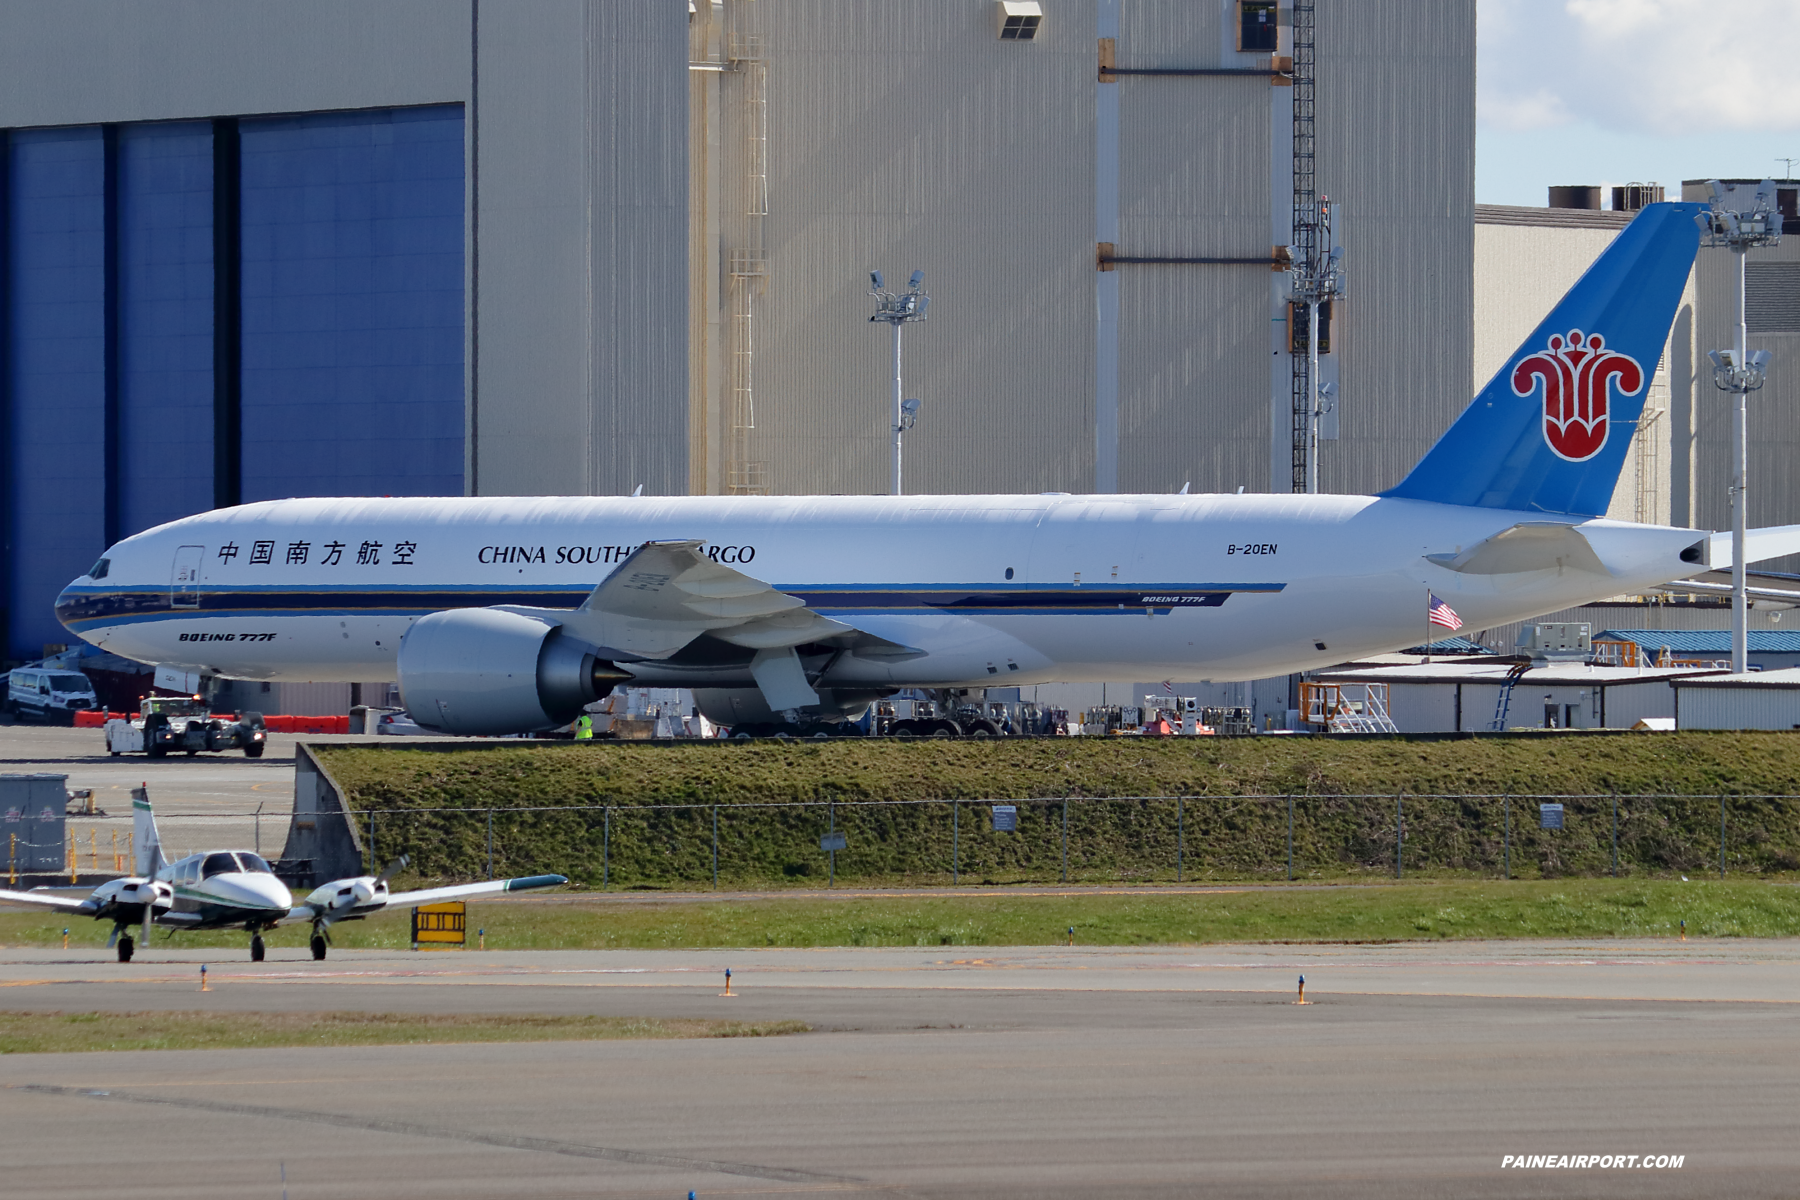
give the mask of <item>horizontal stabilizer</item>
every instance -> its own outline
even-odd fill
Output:
[[[1610,574],[1580,530],[1568,524],[1545,522],[1519,523],[1458,553],[1427,555],[1428,560],[1457,572],[1480,575],[1512,574],[1544,570],[1579,570],[1601,575]]]
[[[1800,554],[1800,524],[1746,530],[1746,563],[1755,563],[1789,555]],[[1710,569],[1729,569],[1734,563],[1731,532],[1718,532],[1706,537],[1696,548],[1702,550],[1702,564]]]

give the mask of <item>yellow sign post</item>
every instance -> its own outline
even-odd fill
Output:
[[[412,947],[415,951],[423,948],[462,947],[466,945],[466,902],[450,902],[412,907]]]

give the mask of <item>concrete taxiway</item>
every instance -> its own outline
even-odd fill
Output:
[[[1800,946],[1788,941],[1311,946],[475,953],[338,952],[321,964],[282,951],[260,966],[159,947],[128,967],[72,951],[0,950],[0,1008],[75,1011],[169,1008],[585,1013],[807,1020],[815,1033],[771,1039],[9,1056],[0,1060],[0,1177],[20,1196],[273,1195],[285,1161],[293,1197],[808,1195],[850,1191],[922,1196],[1789,1195],[1800,1161],[1792,1114],[1800,1100]],[[1685,1155],[1680,1170],[1509,1171],[1499,1166],[1505,1154]],[[211,965],[212,991],[196,991],[200,960]],[[1302,971],[1311,1004],[1291,1004]],[[724,966],[733,968],[733,999],[721,997]]]

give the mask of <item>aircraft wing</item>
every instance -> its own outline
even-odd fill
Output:
[[[877,654],[910,654],[908,649],[807,609],[804,601],[753,577],[712,561],[700,551],[705,542],[694,540],[647,542],[624,560],[575,610],[506,606],[502,609],[563,626],[572,634],[608,651],[619,661],[667,658],[704,633],[752,651],[778,651],[813,642],[847,638]]]
[[[556,873],[473,884],[457,885],[390,894],[386,902],[387,906],[438,903],[476,897],[559,886],[569,883],[567,877]]]
[[[74,914],[91,915],[99,910],[90,897],[77,900],[40,891],[17,891],[0,889],[0,902],[26,904]]]
[[[371,915],[391,907],[445,902],[563,885],[568,882],[567,877],[556,874],[534,876],[393,893],[345,908],[330,910],[303,904],[294,906],[278,924],[309,922],[324,917],[327,922]]]

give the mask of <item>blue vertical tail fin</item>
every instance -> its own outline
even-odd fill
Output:
[[[1402,482],[1382,495],[1472,506],[1593,516],[1606,512],[1698,248],[1699,229],[1694,219],[1706,206],[1692,203],[1659,203],[1646,207],[1615,239]]]

